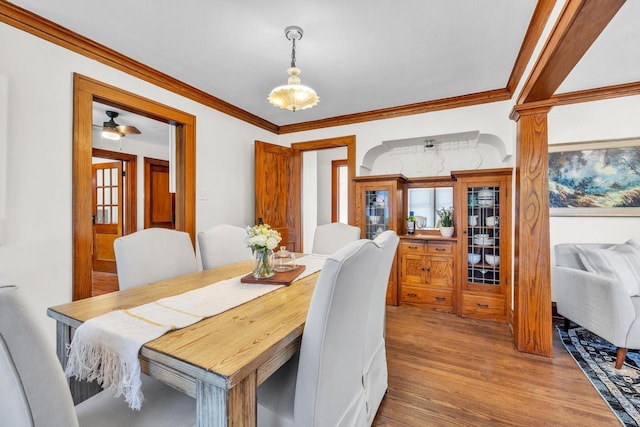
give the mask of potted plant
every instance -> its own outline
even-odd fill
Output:
[[[453,215],[454,209],[451,207],[447,208],[442,208],[437,211],[439,218],[439,227],[441,235],[445,237],[450,237],[454,234]]]

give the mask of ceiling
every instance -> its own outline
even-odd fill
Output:
[[[126,134],[125,139],[133,141],[140,141],[169,147],[169,125],[165,123],[117,108],[96,102],[93,102],[92,123],[95,128],[101,128],[104,122],[107,122],[110,118],[106,115],[106,111],[113,111],[118,112],[119,116],[113,120],[119,125],[133,126],[142,132],[139,134]]]
[[[107,3],[95,0],[13,0],[20,6],[279,126],[505,88],[536,5],[536,0],[404,0],[400,2],[377,0],[309,0],[305,1],[245,0],[235,2],[151,0],[112,0]],[[561,86],[559,92],[587,89],[640,80],[640,1],[627,1],[609,26]],[[320,103],[312,109],[294,112],[278,109],[268,103],[267,96],[273,87],[286,83],[292,45],[284,36],[284,28],[290,25],[302,26],[305,35],[297,44],[297,65],[301,70],[302,83],[314,88],[320,97]]]

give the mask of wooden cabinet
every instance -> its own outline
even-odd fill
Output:
[[[495,169],[491,170],[466,171],[453,173],[457,180],[458,197],[457,202],[460,256],[459,278],[460,282],[459,305],[459,315],[498,322],[507,322],[510,314],[511,288],[511,195],[512,173],[511,169]]]
[[[403,236],[399,245],[400,263],[400,304],[432,309],[449,313],[454,312],[454,286],[455,282],[454,267],[455,241],[427,240],[429,238],[410,238]]]
[[[369,176],[354,178],[356,199],[355,203],[356,215],[356,225],[362,229],[362,238],[373,239],[386,230],[393,230],[400,235],[404,233],[404,218],[403,214],[404,204],[404,186],[405,178],[401,175],[386,175],[373,177]],[[392,264],[387,293],[387,304],[398,305],[397,286],[397,255]]]
[[[373,239],[382,232],[389,229],[397,231],[401,241],[392,266],[387,295],[387,304],[413,306],[455,314],[461,316],[504,323],[510,320],[511,282],[511,202],[512,169],[504,168],[452,172],[451,177],[407,178],[402,175],[355,177],[356,199],[356,223],[361,229],[363,238]],[[443,237],[432,226],[436,219],[432,209],[426,211],[424,228],[411,235],[406,234],[405,220],[408,212],[406,205],[408,190],[432,189],[434,194],[426,192],[426,197],[415,197],[417,207],[422,199],[433,200],[434,209],[453,204],[454,210],[455,235],[449,238]]]

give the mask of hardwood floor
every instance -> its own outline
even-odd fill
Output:
[[[550,358],[521,353],[514,348],[508,326],[461,318],[452,315],[414,308],[389,306],[387,310],[387,353],[389,377],[389,390],[381,405],[373,425],[377,427],[388,426],[537,426],[620,426],[619,422],[571,357],[564,349],[555,331],[553,344],[554,356]]]
[[[117,278],[117,274],[113,273],[107,273],[103,272],[93,271],[92,274],[92,296],[96,296],[115,291],[119,290],[119,287]]]
[[[389,390],[373,423],[374,427],[477,426],[550,426],[559,427],[620,426],[619,422],[562,345],[554,330],[554,357],[550,358],[521,353],[514,348],[508,326],[462,318],[452,315],[409,307],[387,306],[387,353],[389,377]],[[97,295],[119,289],[116,274],[94,272],[93,293]]]

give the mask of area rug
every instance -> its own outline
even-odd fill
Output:
[[[565,332],[562,326],[556,326],[564,346],[608,405],[624,426],[634,427],[640,426],[640,352],[629,350],[623,366],[619,371],[614,368],[616,356],[616,348],[605,340],[581,327],[572,324],[568,332]]]

